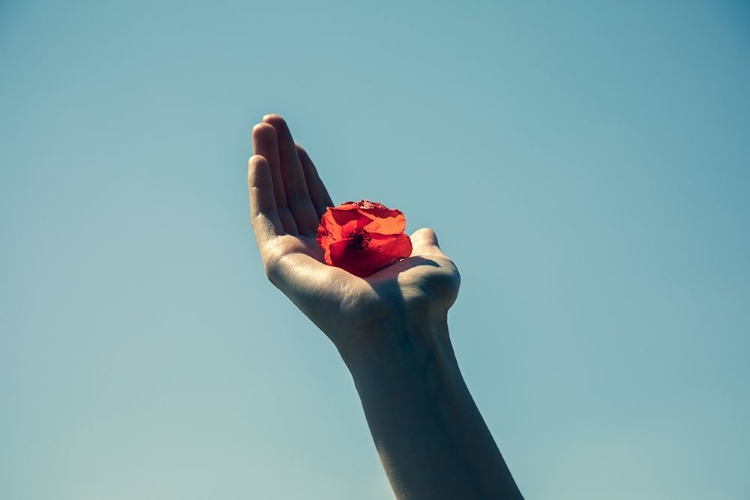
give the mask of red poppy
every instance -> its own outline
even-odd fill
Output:
[[[329,265],[339,267],[359,277],[366,277],[385,267],[411,255],[412,247],[410,238],[405,234],[406,222],[404,215],[401,211],[388,208],[381,204],[363,200],[359,202],[347,202],[335,207],[329,207],[321,219],[317,234],[317,240],[325,252],[325,262]]]

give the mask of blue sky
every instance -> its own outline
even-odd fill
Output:
[[[746,499],[750,493],[750,398],[750,140],[750,10],[744,2],[568,2],[545,6],[526,2],[441,3],[425,2],[89,2],[5,1],[0,6],[0,318],[0,499],[377,499],[390,497],[350,376],[328,341],[265,280],[249,222],[245,175],[252,125],[268,112],[282,113],[316,162],[336,202],[366,198],[402,209],[410,230],[432,226],[463,275],[462,291],[450,317],[452,338],[467,382],[527,499]]]

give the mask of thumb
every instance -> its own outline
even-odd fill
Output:
[[[411,238],[413,249],[413,254],[422,255],[428,254],[445,256],[441,250],[438,241],[436,233],[431,228],[423,228],[412,233]]]

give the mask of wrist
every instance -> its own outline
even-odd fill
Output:
[[[435,370],[442,371],[457,368],[447,324],[447,313],[440,315],[407,314],[393,315],[374,324],[364,325],[357,331],[348,332],[340,336],[336,346],[339,352],[358,386],[369,379],[385,382],[391,373],[398,377],[403,377],[412,372],[426,373]]]

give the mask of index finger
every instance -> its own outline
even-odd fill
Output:
[[[258,244],[261,249],[266,242],[275,237],[285,234],[281,220],[278,213],[274,193],[274,186],[268,161],[263,156],[255,155],[249,159],[248,174],[248,183],[250,198],[250,204],[251,222],[253,226]]]

